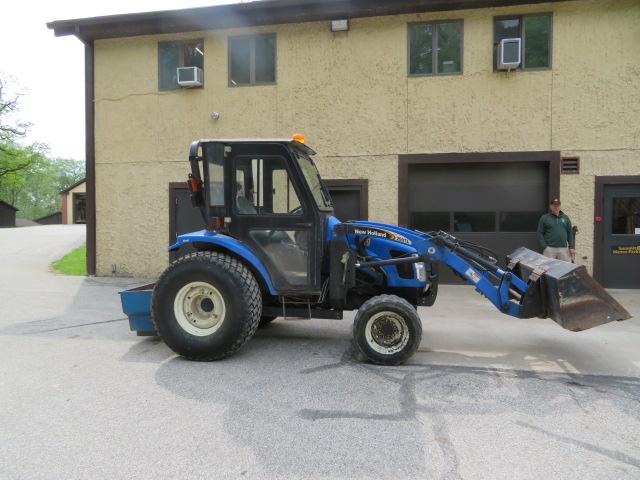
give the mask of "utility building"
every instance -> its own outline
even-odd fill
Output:
[[[168,262],[167,246],[178,233],[201,228],[199,217],[190,207],[185,182],[188,171],[187,154],[190,141],[201,138],[284,137],[302,132],[317,154],[316,162],[331,191],[341,220],[358,217],[404,225],[423,230],[441,229],[488,246],[502,255],[521,245],[536,248],[536,225],[551,197],[561,197],[563,209],[577,226],[577,262],[585,264],[606,287],[640,287],[640,5],[636,0],[526,2],[521,0],[421,0],[352,2],[345,0],[268,0],[260,2],[51,22],[55,35],[75,35],[85,43],[87,134],[86,215],[90,274],[156,276]]]

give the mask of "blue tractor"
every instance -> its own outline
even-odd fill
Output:
[[[424,232],[370,221],[342,221],[333,216],[332,201],[312,159],[314,152],[299,135],[293,139],[201,140],[192,143],[189,156],[191,170],[188,181],[192,203],[201,210],[204,230],[182,235],[168,248],[179,256],[152,286],[122,293],[123,309],[129,314],[131,326],[141,334],[158,334],[176,353],[193,360],[215,360],[231,355],[253,336],[257,328],[279,317],[297,317],[341,319],[344,310],[357,310],[353,326],[353,346],[362,358],[377,364],[396,365],[405,362],[419,347],[423,329],[416,307],[434,305],[438,290],[438,266],[444,264],[488,299],[501,313],[520,318],[549,317],[568,330],[578,331],[615,320],[624,320],[631,316],[588,275],[584,267],[544,257],[522,247],[507,257],[504,267],[487,248],[457,239],[443,231]]]

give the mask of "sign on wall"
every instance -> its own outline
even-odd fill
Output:
[[[611,253],[614,255],[640,255],[640,245],[624,245],[620,246],[611,246]]]

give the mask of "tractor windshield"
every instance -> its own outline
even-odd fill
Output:
[[[332,207],[331,200],[328,191],[322,181],[319,173],[312,159],[307,155],[299,151],[295,151],[295,156],[298,163],[318,207],[322,209]]]

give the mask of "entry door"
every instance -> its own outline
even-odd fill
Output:
[[[86,193],[73,193],[73,223],[86,223]]]
[[[191,195],[186,185],[186,182],[176,182],[169,185],[169,195],[170,199],[169,214],[169,244],[173,244],[179,235],[198,231],[205,228],[203,219],[199,209],[191,204]],[[179,257],[195,251],[195,250],[189,243],[179,249]],[[169,256],[171,261],[175,260],[176,256],[176,252],[170,252]]]
[[[368,220],[368,197],[367,193],[368,181],[363,179],[346,180],[341,179],[337,180],[323,180],[330,193],[334,209],[334,214],[340,221],[357,220]]]
[[[230,230],[233,236],[249,245],[266,266],[276,289],[282,293],[309,292],[319,290],[319,264],[316,260],[318,247],[318,214],[304,196],[302,190],[295,185],[301,185],[299,178],[293,173],[285,158],[277,155],[259,156],[240,155],[233,159],[232,182],[232,209]]]
[[[640,185],[604,185],[604,232],[602,257],[603,261],[603,286],[613,288],[640,288]]]

